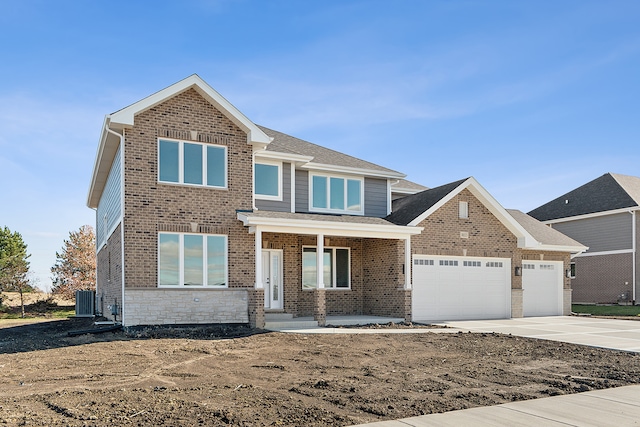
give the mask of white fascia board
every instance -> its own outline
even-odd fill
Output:
[[[87,197],[87,206],[93,209],[97,208],[101,195],[107,180],[111,166],[119,145],[120,140],[106,130],[110,124],[110,116],[106,115],[104,119],[96,154],[92,176]]]
[[[257,158],[286,161],[300,165],[308,163],[314,158],[310,156],[308,156],[278,152],[262,150],[256,150],[255,154]]]
[[[268,136],[258,127],[234,106],[204,81],[198,75],[194,74],[133,104],[112,114],[111,119],[114,128],[125,128],[134,126],[135,115],[145,111],[155,106],[180,93],[192,88],[223,113],[240,128],[247,132],[248,144],[269,144],[272,139]]]
[[[611,215],[615,215],[623,213],[630,213],[634,211],[640,211],[640,206],[635,206],[631,207],[612,210],[606,211],[587,214],[567,217],[552,220],[540,221],[544,224],[553,224],[573,221],[593,218]]]
[[[554,245],[540,244],[534,248],[523,248],[526,250],[534,250],[556,252],[569,252],[573,254],[578,254],[582,253],[588,249],[588,247],[582,246],[574,246]]]
[[[342,166],[323,164],[310,162],[301,167],[303,169],[310,170],[314,170],[326,172],[331,172],[365,176],[371,177],[390,178],[405,178],[406,175],[398,172],[386,171],[382,171],[370,169],[358,168]]]
[[[383,225],[333,222],[325,221],[303,220],[297,220],[277,218],[251,217],[248,214],[238,213],[237,218],[243,222],[244,226],[248,226],[250,231],[258,228],[264,232],[274,232],[294,234],[312,235],[321,234],[336,236],[372,238],[401,239],[406,239],[413,235],[421,234],[423,227],[414,227],[391,225]]]

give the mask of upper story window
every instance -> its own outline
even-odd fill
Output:
[[[310,211],[331,213],[364,214],[363,197],[363,179],[311,174],[310,179]]]
[[[179,184],[205,186],[221,188],[227,188],[227,150],[225,146],[159,139],[159,181]]]
[[[459,218],[462,219],[466,219],[469,217],[468,202],[466,201],[460,201],[459,204]]]
[[[274,162],[264,162],[256,162],[254,166],[254,190],[256,197],[260,199],[275,200],[282,201],[282,164]]]

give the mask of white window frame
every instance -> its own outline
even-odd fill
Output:
[[[324,246],[324,250],[331,249],[332,276],[331,281],[333,282],[329,284],[325,283],[325,289],[332,290],[351,290],[351,247],[331,246]],[[343,249],[347,250],[348,256],[348,287],[336,287],[337,280],[336,257],[336,249]],[[311,245],[302,245],[301,256],[304,252],[304,248],[305,249],[311,248],[316,250],[316,261],[317,259],[317,246]],[[317,283],[315,288],[306,288],[302,287],[302,274],[301,277],[301,284],[302,290],[308,290],[306,291],[317,289]],[[301,262],[302,265],[302,259]]]
[[[228,265],[229,261],[228,242],[228,236],[220,234],[179,233],[173,232],[159,232],[157,238],[157,284],[158,288],[198,289],[206,288],[213,289],[221,289],[229,287],[229,282]],[[203,286],[189,285],[184,285],[184,236],[191,235],[202,236],[203,240]],[[178,253],[179,269],[179,285],[160,285],[160,235],[177,235],[179,249]],[[225,281],[225,286],[208,285],[208,275],[207,260],[208,258],[206,238],[212,236],[224,237],[225,257],[225,269],[224,273]]]
[[[162,137],[157,139],[157,179],[159,183],[173,185],[211,188],[214,189],[228,189],[228,149],[226,145],[213,144],[167,138]],[[178,143],[178,182],[168,181],[164,181],[160,179],[160,140]],[[199,145],[202,147],[202,184],[184,183],[184,143],[188,144]],[[210,146],[224,149],[224,186],[207,185],[207,165],[208,163],[206,147]]]
[[[309,212],[329,213],[333,213],[355,215],[364,215],[364,198],[365,188],[364,177],[358,176],[353,176],[334,174],[329,174],[315,173],[309,173],[308,185],[309,187],[309,197],[308,204]],[[330,207],[324,208],[313,207],[314,192],[313,177],[317,177],[327,178],[327,206],[330,206],[331,195],[330,192],[330,179],[333,178],[344,179],[344,202],[345,209],[331,209]],[[348,180],[360,181],[360,210],[356,211],[347,209],[348,191]]]
[[[459,201],[459,219],[468,219],[469,217],[469,213],[468,202],[466,201]]]
[[[572,279],[576,278],[576,264],[575,262],[571,262],[570,264],[569,271],[570,278]]]
[[[259,160],[254,161],[253,176],[254,182],[253,186],[254,190],[254,195],[256,199],[264,200],[283,201],[283,166],[282,162]],[[273,166],[277,166],[278,170],[278,193],[276,196],[268,195],[264,195],[256,193],[256,182],[255,184],[256,176],[256,170],[255,166],[258,164]]]

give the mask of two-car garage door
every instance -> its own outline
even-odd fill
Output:
[[[412,317],[415,322],[458,320],[511,318],[511,260],[507,258],[460,257],[414,255],[413,265]],[[562,274],[563,266],[562,262],[548,261],[522,261],[523,310],[524,316],[539,316],[562,315]]]
[[[414,321],[435,321],[452,320],[509,318],[511,314],[511,260],[507,258],[453,257],[415,255],[413,261],[412,317]]]

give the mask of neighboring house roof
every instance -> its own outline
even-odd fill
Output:
[[[640,206],[640,178],[617,174],[607,173],[543,205],[529,212],[531,216],[541,221],[547,221],[622,209]]]
[[[511,209],[507,209],[507,212],[519,223],[539,242],[543,245],[571,247],[572,249],[583,247],[582,251],[586,251],[588,248],[573,239],[528,215],[518,210]]]
[[[392,192],[397,193],[409,194],[413,194],[429,189],[429,188],[420,184],[404,179],[400,179],[392,183],[391,188]]]
[[[469,191],[511,232],[516,236],[519,248],[555,251],[574,252],[581,252],[588,249],[572,239],[566,240],[554,233],[548,233],[539,228],[545,226],[532,218],[538,225],[534,224],[525,218],[515,219],[518,215],[507,211],[472,177],[468,178],[423,191],[394,201],[393,212],[384,219],[399,225],[416,226],[465,189]]]
[[[367,171],[375,175],[379,175],[400,178],[405,176],[404,174],[358,158],[318,145],[262,126],[258,126],[265,134],[272,138],[271,142],[266,148],[267,153],[280,153],[291,154],[299,156],[307,156],[312,159],[303,164],[303,168],[308,169],[333,170],[337,167],[345,172]]]
[[[333,236],[343,236],[373,238],[391,238],[395,239],[420,233],[424,228],[396,225],[382,218],[348,215],[313,214],[265,211],[237,211],[237,218],[242,221],[245,226],[258,228],[263,231],[270,232],[278,232],[315,235],[320,232]]]

